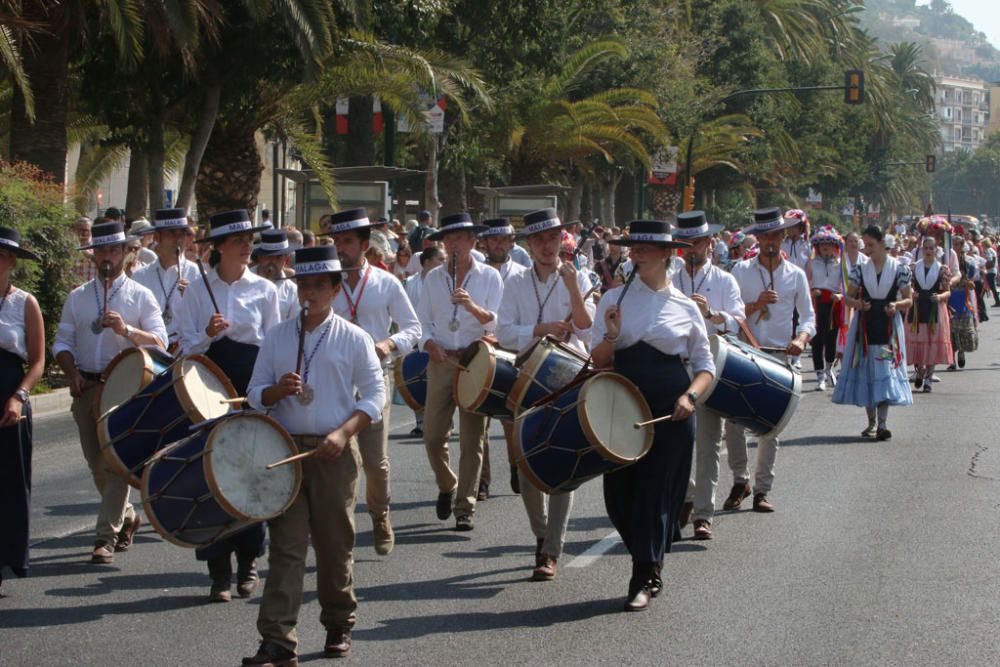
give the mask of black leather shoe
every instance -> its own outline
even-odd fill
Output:
[[[349,655],[351,648],[351,629],[335,629],[328,631],[324,646],[324,655],[329,658],[341,658]]]
[[[269,667],[297,667],[298,662],[296,653],[282,647],[275,643],[268,641],[263,641],[256,655],[243,658],[242,665],[246,666]]]
[[[520,485],[519,478],[518,469],[516,464],[511,464],[510,468],[511,476],[510,481],[510,485],[511,489],[514,494],[520,494]]]
[[[624,611],[629,612],[636,612],[648,610],[651,598],[650,592],[648,588],[649,581],[638,584],[630,584],[628,596],[624,606]]]
[[[654,598],[657,597],[662,590],[663,586],[663,582],[661,576],[662,562],[654,566],[649,582],[648,589],[650,597]]]
[[[437,517],[441,520],[446,520],[451,516],[454,497],[454,492],[440,492],[436,504],[436,509]]]

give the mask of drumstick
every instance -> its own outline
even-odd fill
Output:
[[[104,288],[103,295],[103,302],[102,317],[107,315],[109,285],[108,285],[111,266],[110,262],[105,261],[101,266],[102,282]]]
[[[643,427],[661,422],[668,421],[672,420],[672,415],[664,415],[664,416],[641,422],[637,422],[633,424],[634,429],[639,429]]]
[[[469,369],[462,365],[457,361],[450,357],[446,357],[445,361],[452,365],[457,369],[462,372],[469,372]]]
[[[310,457],[317,453],[318,449],[313,449],[278,461],[267,465],[265,469],[270,470],[280,466]]]
[[[215,313],[221,314],[220,310],[208,280],[200,254],[196,260],[197,265],[204,284],[213,306]]]
[[[247,401],[246,397],[235,397],[237,398],[224,399],[220,399],[219,404],[237,404],[242,403]]]
[[[309,302],[307,299],[303,304],[302,310],[300,316],[300,328],[298,342],[297,358],[295,372],[296,375],[300,375],[304,352],[304,348],[306,319],[308,316],[309,306]]]
[[[598,290],[597,286],[593,286],[583,295],[583,301],[585,302]],[[573,314],[571,309],[569,314],[565,317],[563,321],[568,323],[572,320]]]
[[[624,284],[621,292],[616,303],[616,307],[620,307],[621,304],[637,272],[637,267],[633,267],[633,269],[630,273]]]

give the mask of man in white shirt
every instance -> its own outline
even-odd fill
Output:
[[[513,259],[512,252],[513,248],[518,247],[515,242],[515,231],[508,218],[499,218],[483,221],[487,229],[480,236],[480,241],[484,248],[487,262],[485,262],[498,271],[505,285],[509,279],[526,271],[526,267]],[[484,436],[482,469],[479,484],[478,501],[488,500],[490,485],[492,481],[489,444],[489,429],[487,428]],[[520,488],[516,465],[510,462],[511,488],[514,493],[519,493]],[[512,424],[506,421],[501,422],[508,443],[512,442]],[[517,347],[505,349],[517,351]]]
[[[741,322],[745,320],[744,305],[736,279],[709,260],[712,254],[712,236],[721,230],[723,226],[709,224],[703,211],[694,211],[679,214],[673,234],[674,239],[691,243],[692,247],[684,250],[685,267],[671,275],[672,284],[698,306],[709,334],[738,334]],[[696,409],[695,456],[695,473],[689,484],[686,500],[680,515],[680,523],[683,528],[689,517],[693,519],[695,540],[713,540],[712,522],[715,509],[715,497],[719,474],[720,452],[723,417],[699,404]],[[729,451],[737,450],[746,443],[741,439],[742,428],[726,421],[726,444]]]
[[[281,321],[293,318],[299,314],[300,308],[295,280],[286,280],[290,275],[288,263],[293,251],[286,232],[280,229],[264,230],[260,236],[260,241],[253,250],[252,258],[256,263],[252,271],[274,283],[278,292],[279,312]]]
[[[167,335],[155,295],[124,274],[126,238],[121,222],[93,225],[91,244],[79,250],[91,249],[99,272],[98,277],[73,290],[64,305],[52,352],[68,380],[73,398],[72,412],[78,428],[82,449],[101,499],[97,521],[95,546],[91,558],[93,564],[111,564],[115,552],[128,550],[141,521],[129,501],[129,487],[124,478],[114,474],[104,459],[97,433],[97,416],[94,412],[95,393],[101,383],[101,374],[117,354],[132,346],[149,345],[165,348]]]
[[[531,268],[511,274],[506,281],[500,307],[497,333],[500,344],[507,349],[523,352],[539,337],[552,336],[564,341],[579,352],[586,354],[595,310],[594,302],[583,297],[590,287],[589,279],[569,262],[560,261],[560,251],[564,226],[552,208],[532,212],[525,216],[522,237],[526,237],[534,260]],[[532,578],[537,581],[553,580],[556,575],[557,559],[561,555],[573,499],[573,492],[547,496],[521,475],[519,487],[532,531],[536,539],[535,561]],[[512,429],[505,428],[509,444],[512,440]]]
[[[430,356],[427,372],[427,403],[425,407],[424,441],[439,490],[436,508],[438,519],[445,520],[451,515],[453,502],[457,530],[472,530],[478,483],[482,461],[482,439],[485,429],[486,417],[459,408],[460,443],[461,456],[458,477],[450,468],[447,440],[456,406],[452,394],[457,361],[462,350],[496,329],[498,310],[503,289],[502,279],[494,269],[473,259],[471,252],[483,227],[474,224],[467,212],[443,218],[441,229],[431,236],[431,240],[443,239],[450,262],[433,270],[425,276],[418,314],[422,328],[422,347]]]
[[[366,500],[373,524],[375,551],[381,555],[390,553],[395,542],[389,515],[390,489],[390,464],[388,454],[388,441],[391,401],[389,370],[392,359],[410,351],[420,338],[421,330],[420,324],[400,281],[390,273],[369,264],[365,258],[373,228],[364,208],[336,212],[331,216],[329,232],[332,236],[342,265],[347,270],[342,288],[334,299],[333,307],[337,315],[359,326],[372,337],[376,353],[382,365],[386,399],[382,409],[381,419],[362,429],[357,435],[366,478]],[[397,329],[397,333],[390,333],[394,324]]]
[[[799,223],[795,220],[783,219],[777,207],[755,211],[755,224],[747,231],[757,236],[761,251],[756,257],[742,261],[733,267],[732,274],[739,285],[744,303],[748,327],[761,347],[783,361],[788,357],[799,357],[815,331],[815,319],[807,276],[801,268],[783,259],[780,252],[786,229]],[[753,492],[753,510],[760,512],[772,512],[774,508],[767,498],[773,484],[775,459],[778,446],[778,437],[769,436],[758,438],[756,471]],[[730,466],[734,473],[734,484],[729,497],[724,505],[724,509],[736,509],[751,492],[745,434],[741,431],[743,446],[730,450]],[[798,311],[799,321],[793,332],[793,314]]]
[[[131,278],[151,291],[160,307],[169,340],[168,345],[171,352],[179,348],[179,306],[186,287],[199,276],[196,265],[185,258],[184,253],[187,243],[187,213],[185,209],[175,208],[157,210],[154,215],[154,224],[143,233],[152,235],[156,243],[157,260],[138,269]]]

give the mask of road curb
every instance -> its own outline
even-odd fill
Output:
[[[72,399],[68,387],[43,394],[34,395],[30,398],[33,416],[42,416],[58,412],[64,412],[70,409],[72,403]]]

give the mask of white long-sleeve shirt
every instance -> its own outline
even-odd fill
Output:
[[[299,314],[301,309],[298,298],[297,284],[293,278],[284,278],[273,282],[278,293],[279,316],[282,321],[295,317]],[[251,269],[255,275],[260,275],[256,267]]]
[[[723,333],[736,334],[739,330],[739,321],[745,320],[745,306],[737,283],[733,276],[707,261],[696,272],[692,278],[686,267],[672,273],[671,278],[673,285],[685,295],[690,297],[695,293],[703,295],[706,299],[710,309],[722,315],[724,320],[721,325],[706,320],[705,324],[709,333]]]
[[[497,315],[503,290],[503,284],[498,272],[488,265],[480,262],[473,262],[461,285],[453,285],[448,265],[441,265],[430,271],[424,278],[417,314],[422,328],[421,348],[430,340],[449,351],[464,348],[487,334],[495,333],[498,322]],[[452,292],[457,287],[463,287],[476,305],[492,314],[493,318],[484,325],[461,305],[457,307],[451,301]],[[449,326],[452,319],[457,319],[459,326],[457,331],[451,331]]]
[[[390,273],[363,262],[357,286],[352,290],[345,277],[341,284],[341,289],[333,303],[334,312],[346,320],[351,321],[351,303],[356,307],[356,324],[369,334],[376,343],[389,338],[396,346],[395,357],[409,353],[421,338],[421,325],[401,282]],[[391,324],[396,324],[397,332],[390,335]],[[390,363],[388,357],[384,363]]]
[[[841,262],[837,257],[826,259],[817,256],[811,263],[811,288],[827,290],[837,293],[842,292],[842,275]]]
[[[544,283],[532,268],[511,274],[505,283],[498,316],[497,337],[502,348],[510,350],[523,350],[535,340],[534,329],[537,324],[562,321],[571,313],[571,300],[569,290],[557,271],[551,272]],[[567,344],[585,352],[589,348],[591,328],[579,329],[573,324],[573,334]],[[589,278],[582,272],[577,272],[576,279],[581,296],[585,295],[590,288]],[[586,309],[593,319],[596,308],[590,298],[584,302]]]
[[[54,356],[65,350],[73,354],[77,367],[86,372],[101,373],[119,352],[134,346],[129,340],[117,334],[110,328],[104,328],[96,335],[92,330],[92,323],[102,317],[103,299],[103,288],[99,280],[94,279],[72,290],[65,302],[52,351]],[[151,291],[129,278],[123,273],[117,277],[109,288],[108,310],[119,313],[128,325],[156,336],[166,347],[167,343],[167,332],[163,322],[159,304]]]
[[[235,342],[260,346],[267,331],[280,322],[278,292],[273,283],[245,268],[241,277],[231,284],[220,279],[214,269],[208,269],[206,275],[222,314],[231,325],[214,338],[208,336],[206,328],[215,310],[201,277],[189,285],[181,302],[180,315],[181,348],[185,354],[204,353],[214,341],[226,337]]]
[[[761,310],[747,316],[747,324],[756,339],[762,347],[785,348],[794,336],[805,333],[811,337],[816,333],[814,312],[808,280],[804,271],[790,262],[782,260],[774,271],[774,290],[778,296],[778,301],[767,306],[767,318],[760,317]],[[744,303],[753,303],[770,285],[770,275],[767,269],[760,264],[759,256],[740,262],[733,267],[732,274],[739,286]],[[798,310],[799,323],[796,331],[792,331],[793,313]]]
[[[371,337],[360,328],[331,313],[325,321],[305,336],[302,373],[304,382],[313,389],[314,399],[310,405],[302,405],[296,396],[286,397],[270,408],[263,405],[262,395],[265,389],[274,384],[285,374],[295,370],[297,361],[298,319],[283,321],[268,331],[262,342],[249,385],[247,397],[251,406],[257,409],[271,409],[270,415],[293,435],[325,435],[341,425],[355,410],[363,411],[375,422],[379,421],[386,398],[383,374]]]
[[[637,277],[633,281],[620,306],[620,334],[614,345],[615,350],[625,349],[642,341],[668,355],[676,355],[689,364],[694,373],[706,371],[714,375],[716,371],[709,344],[707,331],[699,309],[693,301],[670,285],[661,290],[653,291]],[[594,341],[601,341],[606,333],[604,316],[609,307],[617,303],[624,286],[611,289],[601,298],[594,320],[592,335]]]
[[[199,273],[195,263],[182,259],[180,263],[168,268],[163,268],[158,257],[156,261],[141,267],[133,273],[132,279],[150,290],[154,295],[164,317],[164,322],[169,338],[174,341],[179,335],[179,327],[180,319],[178,315],[183,294],[178,286],[179,277],[188,281],[189,285],[199,277]]]

